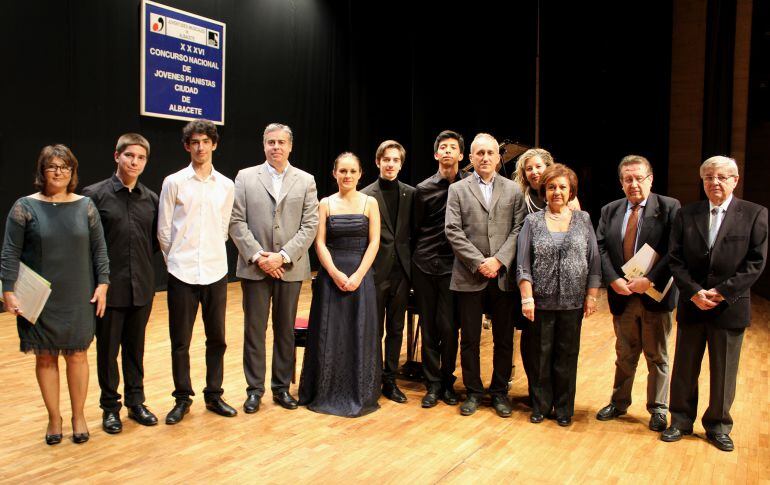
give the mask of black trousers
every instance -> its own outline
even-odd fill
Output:
[[[118,392],[120,377],[117,360],[118,353],[121,352],[121,356],[124,386],[125,405],[129,407],[145,403],[143,380],[144,375],[143,360],[146,328],[152,307],[152,303],[142,306],[120,307],[107,307],[104,317],[97,319],[96,327],[97,369],[98,381],[101,389],[100,406],[103,410],[118,413],[121,408],[121,396]]]
[[[730,414],[730,409],[735,397],[737,377],[741,349],[745,329],[723,329],[704,322],[694,323],[678,323],[676,347],[671,384],[670,412],[672,417],[671,425],[684,430],[692,430],[697,415],[698,393],[698,380],[705,348],[708,346],[710,387],[709,404],[702,418],[703,427],[709,432],[729,434],[732,429],[733,420]]]
[[[426,386],[429,391],[437,391],[443,388],[452,388],[455,378],[454,374],[458,349],[458,334],[459,326],[456,311],[453,292],[449,289],[451,274],[441,275],[433,275],[425,273],[416,266],[412,264],[412,280],[421,331],[422,347],[422,363]]]
[[[553,408],[557,417],[571,417],[574,413],[574,403],[576,387],[576,378],[582,320],[583,316],[583,309],[565,310],[542,310],[535,308],[535,320],[525,335],[529,338],[528,348],[533,366],[530,381],[533,413],[548,415]]]
[[[273,393],[288,391],[294,368],[294,327],[302,281],[287,282],[270,277],[262,280],[242,280],[244,320],[244,341],[243,362],[248,394],[263,396],[265,391],[266,355],[265,341],[268,317],[270,313],[272,300],[272,318],[273,342],[271,388]]]
[[[480,370],[480,346],[483,314],[488,313],[492,318],[493,350],[493,373],[489,393],[493,395],[507,395],[507,386],[511,376],[513,359],[513,335],[512,312],[514,308],[514,298],[511,292],[505,292],[499,289],[496,279],[489,282],[484,290],[473,292],[455,292],[461,324],[461,363],[463,379],[468,395],[482,395],[484,391]]]
[[[224,277],[216,282],[206,285],[196,285],[186,283],[169,274],[168,285],[169,330],[172,349],[172,371],[175,389],[172,394],[178,402],[187,401],[195,394],[192,387],[190,375],[190,362],[189,349],[192,337],[192,333],[199,306],[201,307],[206,339],[206,386],[203,391],[205,401],[219,398],[223,393],[222,385],[223,379],[223,361],[226,348],[225,331],[225,318],[227,295],[227,278]]]
[[[409,279],[400,267],[396,270],[392,271],[388,279],[376,284],[378,320],[380,340],[385,339],[384,345],[382,383],[394,383],[397,375],[402,345],[406,311],[408,303],[410,284]]]

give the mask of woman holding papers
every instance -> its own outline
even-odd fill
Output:
[[[598,289],[601,283],[601,266],[596,239],[589,215],[585,212],[570,209],[568,203],[574,199],[577,192],[577,177],[572,170],[561,164],[553,164],[543,172],[539,191],[546,204],[545,210],[528,214],[518,238],[517,277],[522,299],[522,315],[531,322],[527,345],[532,354],[530,382],[532,405],[531,423],[540,423],[553,412],[560,427],[570,425],[574,409],[576,375],[582,319],[596,312]]]
[[[38,159],[34,185],[40,192],[18,199],[8,215],[0,265],[5,310],[16,314],[21,351],[34,353],[36,357],[36,375],[49,417],[45,440],[50,446],[62,440],[62,419],[59,407],[59,356],[63,355],[67,366],[67,379],[72,408],[73,443],[84,443],[89,437],[84,411],[89,375],[87,352],[95,333],[95,317],[104,314],[109,276],[109,262],[98,211],[90,199],[73,193],[77,184],[77,159],[64,144],[44,147]],[[17,298],[14,292],[21,262],[51,283],[51,294],[34,325],[26,319],[24,313],[25,302]]]

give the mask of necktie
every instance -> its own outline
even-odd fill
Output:
[[[711,218],[709,228],[709,248],[712,248],[714,244],[717,235],[718,229],[719,208],[716,207],[711,210]]]
[[[623,251],[624,261],[630,260],[634,254],[635,245],[637,234],[638,223],[640,204],[632,205],[631,212],[628,218],[623,243]]]

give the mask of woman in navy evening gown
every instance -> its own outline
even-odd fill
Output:
[[[338,192],[322,200],[319,206],[319,225],[315,245],[322,266],[314,283],[306,347],[299,390],[300,403],[317,412],[348,417],[362,416],[377,409],[381,386],[381,363],[374,281],[370,269],[379,247],[380,233],[379,209],[376,200],[358,192],[356,188],[362,174],[360,160],[353,153],[343,153],[335,160],[333,173],[339,188]]]

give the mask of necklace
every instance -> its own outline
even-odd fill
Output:
[[[571,210],[567,209],[566,211],[561,212],[558,214],[551,212],[550,208],[548,208],[545,213],[546,217],[552,220],[557,221],[561,221],[565,220],[570,217]]]

